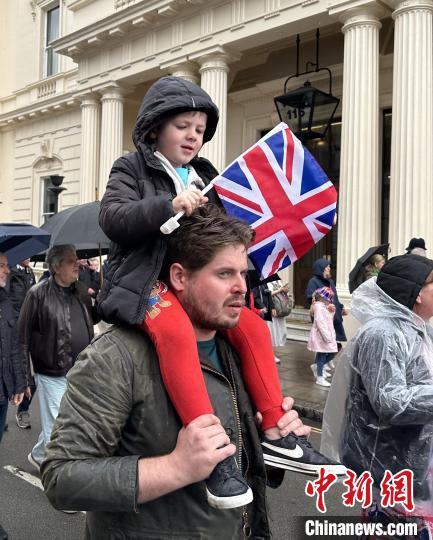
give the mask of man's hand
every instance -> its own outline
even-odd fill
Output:
[[[342,314],[343,316],[347,316],[349,312],[349,311],[347,308],[343,308],[342,310]]]
[[[183,210],[188,217],[198,206],[205,204],[207,201],[208,203],[208,198],[202,195],[200,190],[193,188],[189,188],[184,191],[175,197],[172,201],[173,211],[177,213]]]
[[[12,396],[10,399],[10,401],[13,405],[18,406],[22,401],[24,396],[24,392],[21,393],[12,395]]]
[[[27,386],[25,390],[25,396],[28,398],[30,398],[32,394],[32,391],[30,386]]]
[[[304,425],[299,417],[298,413],[292,409],[294,402],[293,398],[289,397],[284,397],[282,404],[282,408],[286,411],[279,420],[276,428],[271,428],[270,430],[266,430],[265,433],[270,439],[280,438],[285,436],[292,432],[298,436],[304,436],[309,437],[311,430],[310,426]],[[258,412],[255,418],[260,426],[262,419],[262,415]]]
[[[190,484],[206,479],[219,462],[235,453],[236,449],[235,445],[231,444],[229,438],[217,417],[209,414],[200,416],[191,422],[187,427],[180,430],[175,448],[169,455],[152,458],[141,458],[138,463],[138,480],[139,484],[138,503],[141,504],[157,498]]]
[[[187,427],[182,429],[179,433],[176,447],[171,455],[176,468],[180,472],[184,474],[185,485],[203,480],[209,476],[216,464],[228,457],[236,452],[236,447],[232,444],[220,421],[216,416],[208,414],[200,416],[191,422]]]
[[[281,436],[284,436],[291,432],[292,432],[299,436],[309,436],[311,431],[311,427],[304,425],[296,411],[292,409],[294,402],[293,398],[288,396],[283,399],[282,407],[286,412],[280,419],[277,424],[280,431]]]

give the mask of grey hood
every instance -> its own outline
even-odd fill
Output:
[[[199,86],[184,79],[172,76],[166,76],[161,78],[152,85],[144,97],[138,113],[132,136],[135,146],[140,150],[140,144],[148,142],[147,138],[151,131],[161,124],[167,118],[180,113],[193,110],[202,111],[208,115],[207,124],[203,139],[203,144],[211,139],[215,132],[219,117],[219,111],[209,95]]]

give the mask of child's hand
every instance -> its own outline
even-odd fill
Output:
[[[179,212],[184,211],[188,217],[197,207],[202,205],[208,202],[208,198],[202,195],[198,189],[193,188],[189,188],[184,191],[175,197],[172,202],[173,209],[176,214]]]

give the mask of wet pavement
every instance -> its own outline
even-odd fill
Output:
[[[323,413],[329,389],[316,385],[310,365],[314,363],[314,353],[308,351],[306,343],[298,341],[292,341],[288,340],[285,346],[274,349],[277,357],[282,361],[278,366],[278,370],[284,395],[293,397],[295,401],[295,407],[300,415],[321,422]]]

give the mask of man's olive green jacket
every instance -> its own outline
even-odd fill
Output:
[[[238,448],[238,459],[254,494],[254,501],[247,509],[215,510],[207,504],[204,482],[196,483],[142,505],[137,504],[137,464],[140,457],[150,457],[168,454],[174,449],[181,424],[165,391],[155,350],[149,338],[139,329],[113,327],[109,331],[95,339],[79,356],[75,366],[68,374],[68,384],[42,467],[42,480],[48,497],[56,509],[86,510],[86,538],[94,540],[132,539],[225,540],[242,538],[245,527],[251,527],[251,538],[265,539],[270,537],[265,501],[266,474],[258,435],[250,402],[242,384],[236,355],[224,339],[218,337],[218,348],[228,377],[223,376],[202,358],[202,369],[215,412]],[[281,471],[278,476],[273,484],[281,482]]]

